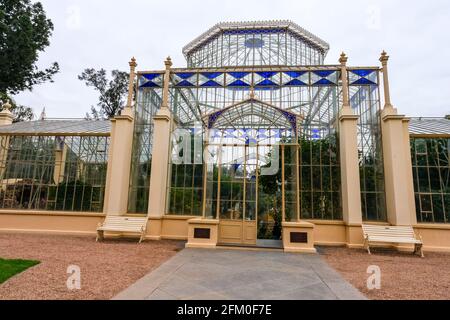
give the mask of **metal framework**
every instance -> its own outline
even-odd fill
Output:
[[[233,162],[242,162],[242,168],[231,173],[233,177],[240,177],[236,188],[246,190],[242,177],[248,177],[248,172],[257,172],[262,167],[269,164],[267,158],[276,142],[282,143],[282,185],[294,191],[288,196],[283,190],[283,218],[287,219],[288,205],[299,207],[288,216],[319,219],[341,219],[339,147],[337,136],[339,128],[338,113],[342,105],[341,75],[340,66],[322,64],[329,47],[325,42],[289,21],[218,24],[183,48],[188,62],[188,68],[174,68],[170,70],[169,103],[177,128],[184,128],[202,137],[204,148],[211,147],[209,155],[214,159],[204,159],[203,172],[198,164],[171,165],[167,213],[173,214],[217,216],[209,212],[220,211],[220,175],[230,175]],[[362,195],[366,220],[385,220],[385,212],[380,127],[379,74],[379,67],[348,67],[351,106],[361,117],[358,126],[361,171],[364,173]],[[137,116],[142,126],[152,127],[151,117],[160,108],[165,71],[138,72]],[[145,143],[139,131],[135,137],[134,168],[143,167],[151,158],[151,135]],[[149,188],[147,171],[133,170],[138,173],[131,182],[130,195],[135,188]],[[206,206],[205,199],[218,199],[216,209],[202,208],[201,198]],[[286,171],[292,166],[296,169],[288,172],[293,177],[285,179]],[[232,155],[230,159],[218,158],[223,153]],[[287,158],[285,154],[297,154],[292,158]],[[149,150],[143,158],[142,149]],[[146,212],[145,202],[141,209]],[[290,148],[296,151],[285,151]]]
[[[15,124],[1,128],[0,133],[0,209],[26,209],[60,211],[102,212],[103,208],[109,144],[109,121],[63,120],[47,120]]]
[[[416,208],[418,222],[445,223],[450,223],[450,130],[447,130],[446,137],[416,136],[411,139],[411,147]],[[434,121],[423,121],[416,118],[411,124],[412,128],[412,132],[420,132],[415,128],[421,128],[420,131],[423,135],[423,126],[418,126],[418,122],[422,125],[425,122],[436,122]],[[449,125],[447,120],[442,121],[438,120],[444,127]],[[435,132],[436,128],[431,126],[426,130]]]
[[[291,21],[258,21],[256,22],[242,22],[220,23],[210,29],[187,45],[183,50],[188,63],[188,67],[212,67],[235,66],[282,65],[322,65],[330,46],[324,41]]]

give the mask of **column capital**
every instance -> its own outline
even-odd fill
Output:
[[[170,56],[168,56],[165,61],[164,63],[166,67],[166,70],[169,70],[172,66],[173,64]]]
[[[129,61],[130,70],[136,68],[137,66],[136,60],[135,57],[132,57],[130,63]]]
[[[348,60],[348,58],[344,52],[342,52],[340,56],[339,63],[341,63],[341,66],[346,67],[346,64]]]
[[[379,60],[382,64],[384,66],[386,66],[388,61],[390,57],[387,55],[386,51],[382,50],[384,51],[382,52]]]

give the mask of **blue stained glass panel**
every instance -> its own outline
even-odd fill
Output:
[[[314,71],[315,74],[319,76],[325,78],[323,77],[327,77],[329,76],[335,72],[334,70],[321,70],[317,71]]]
[[[249,87],[249,84],[244,82],[241,80],[237,80],[233,82],[228,85],[229,86],[244,87]]]
[[[268,138],[267,133],[266,135],[266,130],[264,129],[259,129],[258,132],[257,138],[260,139]]]
[[[274,130],[273,131],[273,137],[277,138],[281,138],[282,137],[281,133],[282,134],[280,129],[276,129]]]
[[[287,86],[302,86],[307,85],[307,84],[297,79],[294,79],[285,84]]]
[[[195,73],[176,73],[175,75],[181,78],[182,79],[187,79],[195,75]]]
[[[175,86],[179,87],[190,87],[194,86],[193,84],[186,80],[182,81]]]
[[[157,73],[153,74],[143,74],[142,76],[148,80],[153,80],[158,77],[162,75],[163,74]]]
[[[264,78],[266,78],[266,79],[271,77],[277,74],[279,72],[257,72],[257,74]]]
[[[248,75],[250,73],[248,72],[232,72],[228,73],[228,74],[237,79],[241,79]]]
[[[257,86],[274,86],[278,85],[276,84],[272,81],[267,79],[257,84]]]
[[[224,73],[218,72],[209,72],[207,73],[202,73],[200,74],[209,79],[214,79],[218,77]]]
[[[216,82],[212,80],[210,80],[201,85],[203,87],[221,87],[221,85]]]
[[[361,77],[365,77],[373,73],[376,70],[365,70],[359,69],[361,70],[351,70],[351,72]]]
[[[307,72],[305,71],[285,71],[287,72],[283,72],[287,75],[293,78],[297,78],[301,76]]]
[[[377,85],[376,83],[366,78],[361,78],[356,81],[352,82],[351,85]]]
[[[314,83],[314,85],[334,85],[334,83],[327,79],[322,79]]]
[[[140,86],[140,88],[145,88],[160,87],[159,85],[151,81],[149,81]]]

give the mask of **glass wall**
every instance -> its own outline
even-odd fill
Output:
[[[441,223],[450,223],[450,163],[449,159],[450,155],[450,138],[411,138],[411,148],[415,197],[417,217],[418,222]]]
[[[350,82],[355,81],[360,83],[369,83],[366,85],[350,86],[350,98],[351,106],[355,113],[360,116],[358,122],[358,148],[360,172],[360,179],[362,210],[363,221],[387,221],[386,209],[385,188],[383,158],[379,93],[378,86],[376,85],[378,76],[377,72],[372,71],[372,74],[362,77],[358,80],[352,80],[357,74],[350,75]],[[366,70],[353,70],[356,72]]]
[[[308,219],[342,220],[340,167],[339,154],[339,145],[337,135],[337,130],[332,125],[320,127],[311,125],[304,128],[300,142],[300,170],[301,218]]]
[[[103,208],[104,195],[106,179],[109,137],[93,136],[68,136],[64,137],[52,136],[2,136],[1,140],[0,153],[0,180],[1,184],[0,197],[0,209],[27,209],[69,211],[101,212]]]
[[[146,214],[148,210],[148,202],[150,183],[153,137],[153,119],[161,104],[162,89],[156,88],[141,87],[138,91],[136,104],[134,136],[133,141],[131,170],[129,191],[128,212],[135,213]]]
[[[169,165],[170,166],[168,190],[168,195],[167,213],[173,215],[202,216],[203,190],[203,174],[204,166],[202,162],[202,157],[201,153],[202,149],[202,132],[200,129],[197,133],[195,129],[185,129],[188,135],[179,137],[176,141],[172,140],[172,154]],[[184,149],[187,137],[189,139],[190,147],[189,151]],[[190,152],[191,156],[185,162],[184,152]],[[195,150],[195,139],[200,139],[197,144],[199,145],[199,150]],[[183,161],[174,161],[174,159],[178,159]]]

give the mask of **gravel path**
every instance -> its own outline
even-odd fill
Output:
[[[45,299],[109,299],[176,254],[183,246],[183,242],[169,241],[147,241],[139,245],[133,240],[111,240],[101,243],[96,243],[93,237],[58,236],[19,234],[2,234],[0,236],[0,257],[8,259],[23,259],[40,260],[40,264],[8,280],[0,286],[0,300]],[[69,276],[66,272],[69,265],[78,265],[81,270],[81,290],[71,291],[67,289],[66,282]]]
[[[328,263],[340,273],[350,282],[370,299],[381,300],[394,300],[401,299],[414,300],[419,299],[423,300],[434,299],[450,300],[450,254],[440,253],[425,253],[424,259],[409,253],[399,253],[390,250],[374,249],[372,255],[368,255],[366,251],[362,250],[351,250],[344,248],[321,248],[321,252]],[[370,275],[366,273],[367,269],[371,265],[376,265],[380,267],[381,271],[381,290],[368,290],[366,285],[367,279]]]

